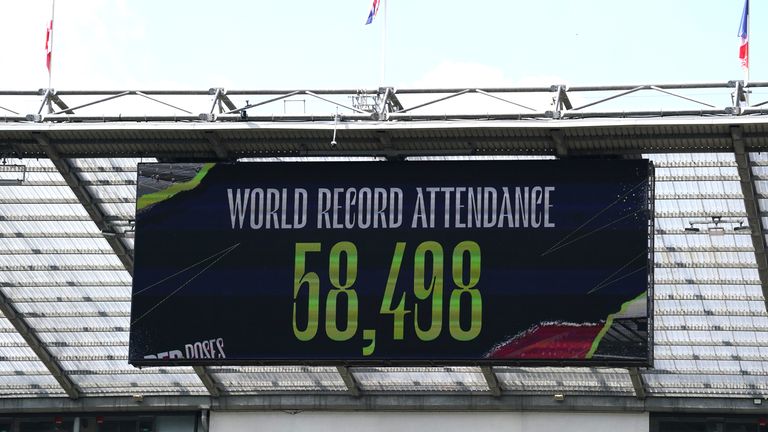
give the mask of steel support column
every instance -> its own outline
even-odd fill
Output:
[[[631,382],[635,392],[636,397],[641,400],[646,399],[647,395],[644,379],[640,373],[638,368],[634,367],[630,367],[628,370],[630,377]]]
[[[553,142],[555,146],[556,156],[560,159],[568,157],[568,150],[565,141],[564,135],[562,131],[558,129],[554,129],[549,131],[552,138]]]
[[[43,133],[32,133],[34,138],[43,149],[58,171],[59,172],[98,228],[103,232],[107,233],[111,232],[113,228],[109,225],[107,216],[101,209],[95,201],[93,196],[77,175],[71,162],[61,157],[54,145]],[[120,239],[116,236],[106,236],[104,237],[122,263],[129,274],[133,275],[133,257],[130,251]]]
[[[552,114],[552,118],[557,119],[561,118],[563,112],[567,110],[571,110],[573,106],[571,102],[567,93],[568,88],[564,85],[556,85],[551,87],[551,91],[555,92],[555,96],[553,98],[554,110]]]
[[[219,109],[219,113],[225,113],[224,106],[231,111],[236,110],[237,108],[227,95],[226,89],[222,88],[211,88],[208,93],[214,96],[213,103],[210,112],[212,115],[217,105]]]
[[[404,108],[396,95],[396,89],[392,87],[385,87],[379,89],[378,93],[381,98],[381,103],[378,115],[378,120],[387,120],[389,113],[403,110]]]
[[[34,330],[29,326],[24,318],[18,314],[11,301],[0,290],[0,310],[13,326],[49,371],[66,393],[72,399],[79,399],[81,392],[77,385],[71,380],[41,341]]]
[[[206,138],[209,142],[218,159],[223,160],[231,160],[228,150],[217,133],[214,131],[206,131],[205,134]]]
[[[359,384],[354,376],[351,371],[349,367],[345,366],[337,366],[337,371],[341,376],[344,382],[348,389],[349,394],[356,397],[361,395],[361,390]]]
[[[491,395],[495,397],[501,397],[502,391],[497,378],[491,366],[482,366],[481,369],[484,378],[489,388]]]
[[[217,383],[209,373],[206,367],[202,366],[194,366],[193,368],[195,372],[198,376],[212,397],[219,397],[221,394],[219,387]]]
[[[405,159],[405,156],[400,154],[393,144],[390,136],[388,132],[384,131],[380,131],[376,134],[380,144],[379,147],[388,161],[401,161]]]
[[[735,156],[745,208],[747,215],[747,221],[751,234],[751,238],[763,294],[766,305],[768,311],[768,256],[766,252],[766,243],[756,190],[755,181],[752,174],[749,154],[746,148],[741,127],[732,125],[731,132]]]

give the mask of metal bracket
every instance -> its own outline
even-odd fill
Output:
[[[737,80],[733,81],[729,81],[727,86],[735,88],[731,95],[732,101],[732,114],[739,115],[743,112],[743,108],[748,107],[748,94],[749,92],[746,88],[745,82],[742,80]]]
[[[491,366],[482,366],[481,369],[484,378],[487,384],[492,395],[493,396],[498,398],[502,395],[502,391],[500,385],[496,376]]]
[[[392,112],[397,112],[403,110],[404,108],[402,104],[399,100],[396,94],[397,90],[393,87],[383,87],[378,90],[379,95],[383,94],[380,101],[379,120],[388,120],[388,114]]]
[[[361,395],[361,390],[357,381],[353,374],[348,366],[337,366],[337,371],[341,376],[344,382],[347,387],[349,393],[353,396],[357,397]]]
[[[213,114],[217,106],[218,108],[218,113],[220,114],[230,111],[237,110],[237,108],[232,101],[228,98],[226,89],[222,88],[210,88],[208,93],[214,96],[212,105],[210,110],[210,114]],[[224,110],[226,105],[227,110]]]
[[[565,143],[564,135],[562,131],[558,129],[550,130],[550,134],[555,145],[555,151],[558,158],[566,158],[568,155],[568,151],[567,147]]]
[[[555,92],[555,95],[553,99],[554,105],[554,110],[552,113],[552,118],[557,119],[561,118],[563,110],[571,110],[573,107],[571,102],[567,93],[567,85],[555,85],[551,87],[551,91]]]
[[[647,393],[644,380],[637,367],[629,367],[628,371],[632,385],[634,389],[636,397],[641,400],[647,399]]]
[[[193,369],[204,385],[209,393],[213,397],[220,397],[221,393],[218,385],[212,376],[211,376],[206,367],[202,366],[194,366]]]
[[[229,152],[226,146],[222,141],[219,135],[214,131],[205,131],[204,134],[210,145],[219,160],[230,160]],[[242,111],[243,113],[246,111]]]

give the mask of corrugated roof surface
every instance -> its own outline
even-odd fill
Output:
[[[47,157],[46,149],[38,141],[43,137],[53,143],[62,157],[139,157],[146,155],[169,158],[202,159],[219,158],[222,150],[232,158],[276,156],[328,156],[385,155],[399,152],[407,155],[430,154],[517,154],[521,155],[556,154],[559,148],[552,133],[561,134],[564,145],[572,155],[593,155],[605,153],[697,152],[701,151],[728,152],[733,150],[731,126],[742,127],[746,146],[755,151],[768,149],[768,125],[762,116],[722,116],[657,117],[647,118],[533,119],[507,120],[455,119],[420,121],[396,121],[352,120],[336,123],[332,120],[220,122],[194,121],[125,121],[119,122],[77,121],[58,123],[0,122],[0,153],[25,157]],[[329,145],[335,131],[338,146]]]
[[[135,369],[127,364],[131,278],[104,235],[116,237],[131,251],[137,162],[156,159],[112,158],[106,156],[184,156],[202,158],[215,156],[214,141],[221,140],[233,156],[273,154],[333,154],[329,144],[333,127],[329,121],[298,125],[214,124],[204,123],[132,126],[123,124],[8,124],[0,125],[0,145],[35,158],[8,161],[27,167],[23,184],[0,184],[0,289],[84,396],[151,394],[208,395],[208,390],[192,367]],[[749,150],[768,146],[768,124],[757,118],[726,122],[698,117],[690,122],[581,120],[516,123],[436,122],[425,124],[346,124],[339,132],[339,154],[385,154],[387,149],[381,138],[384,131],[396,149],[418,153],[535,153],[539,156],[557,152],[551,128],[562,129],[570,153],[640,153],[655,149],[666,154],[646,154],[656,165],[655,302],[654,369],[640,371],[651,396],[711,396],[768,395],[768,319],[752,242],[748,231],[734,231],[735,222],[720,236],[685,231],[692,221],[715,216],[745,221],[747,216],[733,149],[731,126],[741,124]],[[502,392],[509,394],[552,394],[559,391],[578,394],[629,395],[634,393],[629,373],[624,369],[496,367],[494,371]],[[347,391],[347,386],[335,367],[207,367],[207,372],[225,394],[313,393],[334,394]],[[428,367],[410,368],[352,367],[351,371],[362,392],[390,394],[409,393],[487,394],[490,390],[480,367]],[[0,318],[0,398],[67,396],[46,367],[6,318]],[[62,156],[79,156],[70,160],[74,173],[105,217],[110,228],[106,233],[95,224],[34,136],[44,132]],[[768,223],[768,155],[750,152],[762,222]],[[697,148],[723,153],[680,153]]]

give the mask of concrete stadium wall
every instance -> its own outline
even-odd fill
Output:
[[[360,412],[306,411],[293,414],[284,412],[214,412],[210,414],[209,432],[249,432],[266,431],[275,432],[292,431],[335,432],[344,431],[367,432],[428,432],[549,432],[553,431],[584,432],[649,432],[649,413],[629,413],[625,414],[609,413],[519,412]]]

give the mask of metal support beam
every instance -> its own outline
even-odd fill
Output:
[[[379,105],[375,114],[375,119],[382,120],[386,120],[388,113],[391,112],[390,106],[390,94],[393,90],[390,86],[385,88],[380,88],[377,97],[377,101]],[[381,93],[382,89],[384,91],[383,96]]]
[[[81,396],[81,392],[77,385],[71,380],[41,341],[34,330],[29,326],[24,318],[18,314],[10,299],[0,290],[0,311],[9,321],[45,366],[70,398],[77,399]]]
[[[386,120],[389,113],[403,110],[404,108],[402,104],[396,95],[396,90],[392,87],[386,87],[382,88],[379,88],[378,94],[384,96],[380,96],[382,100],[379,115],[379,120]]]
[[[550,134],[555,145],[556,154],[558,158],[566,158],[568,155],[568,151],[567,147],[565,143],[564,135],[562,131],[557,129],[550,130]]]
[[[640,373],[638,368],[634,367],[630,367],[628,370],[630,377],[631,382],[634,389],[635,394],[638,399],[642,400],[646,399],[647,395],[644,379]]]
[[[108,217],[101,209],[88,189],[77,175],[72,164],[67,160],[61,157],[57,149],[43,133],[32,133],[33,137],[43,149],[49,158],[87,212],[93,221],[100,230],[105,233],[113,233],[113,228],[109,223]],[[109,244],[128,272],[133,276],[133,267],[134,265],[132,253],[120,239],[115,235],[103,237]]]
[[[0,398],[0,413],[6,414],[65,412],[72,413],[81,412],[195,412],[201,409],[221,411],[288,411],[303,410],[348,411],[360,410],[375,411],[447,412],[454,411],[581,412],[657,412],[710,414],[719,413],[756,415],[765,416],[765,405],[754,403],[753,397],[652,397],[642,401],[633,396],[616,395],[608,396],[569,395],[562,401],[554,400],[551,395],[506,395],[497,398],[486,395],[404,394],[389,395],[381,394],[367,394],[357,397],[346,394],[295,394],[239,395],[224,395],[219,398],[187,395],[146,395],[139,400],[130,396],[83,397],[77,400],[62,398]]]
[[[62,113],[70,114],[74,114],[74,111],[65,103],[61,100],[56,91],[52,87],[47,89],[41,89],[40,91],[43,96],[43,102],[38,113],[42,112],[43,107],[47,106],[49,114],[54,112],[52,104],[56,104],[60,109]]]
[[[393,145],[390,135],[385,131],[379,131],[377,135],[380,145],[379,146],[387,160],[388,161],[403,161],[405,158],[405,156],[401,154],[397,150]]]
[[[734,114],[738,115],[742,113],[743,109],[744,108],[749,106],[748,99],[748,91],[746,89],[744,81],[740,80],[734,81],[729,81],[727,86],[734,87],[734,90],[732,94],[732,107],[734,111]]]
[[[501,397],[502,391],[497,378],[491,366],[482,366],[481,369],[483,375],[489,388],[491,395],[495,397]]]
[[[198,376],[212,397],[220,397],[221,393],[219,386],[214,379],[209,373],[206,367],[202,366],[194,366],[193,368],[195,372]]]
[[[205,134],[206,138],[209,142],[218,159],[223,160],[231,160],[228,150],[217,133],[214,131],[206,131]]]
[[[768,310],[768,256],[766,252],[765,228],[762,223],[755,182],[751,169],[751,161],[745,145],[742,128],[738,126],[731,126],[731,133],[735,156],[745,208],[747,215],[747,223],[750,228],[750,233],[763,294],[766,304],[766,310]]]
[[[554,111],[552,116],[555,120],[561,118],[561,115],[564,110],[571,110],[573,107],[571,102],[567,93],[567,86],[562,85],[551,86],[551,90],[555,92],[554,103]]]
[[[41,104],[37,112],[38,115],[42,114],[43,109],[47,107],[47,112],[52,113],[54,112],[52,104],[52,100],[51,95],[53,94],[54,90],[50,88],[40,89],[40,93],[43,97]]]
[[[222,88],[211,88],[208,93],[214,96],[213,103],[209,114],[213,114],[216,107],[218,107],[218,111],[220,114],[225,112],[224,106],[231,112],[238,109],[237,108],[227,95],[226,89]]]
[[[361,395],[361,390],[359,384],[348,366],[337,366],[337,371],[341,376],[344,382],[348,389],[349,394],[353,396],[357,397]]]

